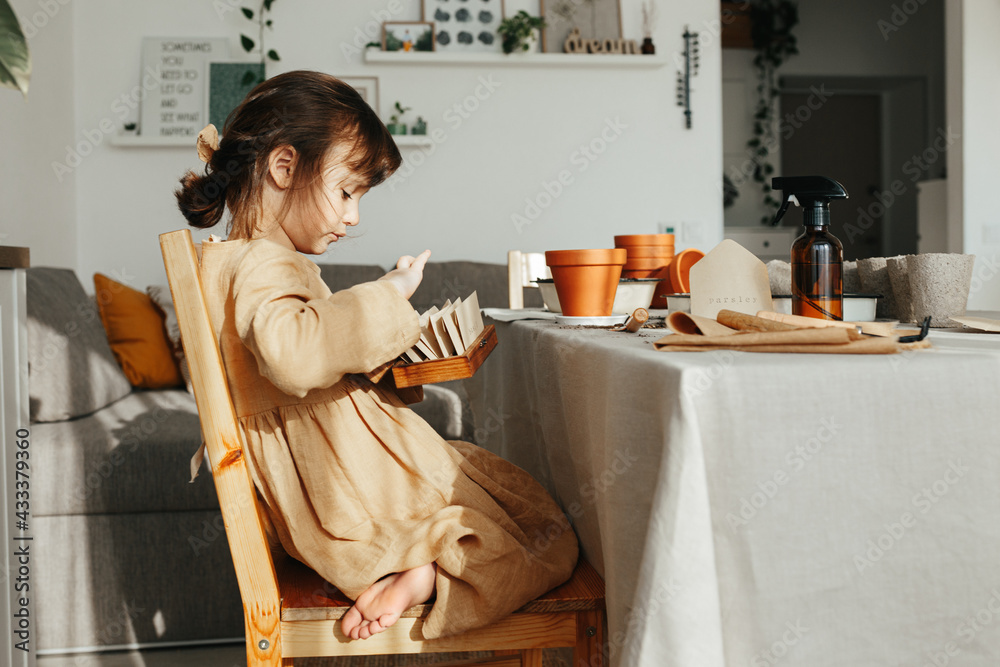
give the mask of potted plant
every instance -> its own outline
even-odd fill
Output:
[[[422,117],[418,116],[411,129],[411,134],[416,135],[426,135],[427,131],[427,127],[426,123]]]
[[[387,128],[392,135],[403,135],[407,134],[407,125],[401,120],[407,111],[412,109],[409,107],[403,107],[397,99],[394,106],[396,112],[390,116],[390,122],[387,126]]]
[[[547,27],[544,18],[531,16],[523,9],[513,16],[503,19],[498,28],[498,33],[501,37],[501,42],[504,53],[508,54],[515,53],[522,53],[530,51],[538,40],[539,31]]]
[[[7,0],[0,0],[0,84],[5,87],[19,89],[25,97],[29,86],[31,71],[31,62],[27,43],[17,18]]]

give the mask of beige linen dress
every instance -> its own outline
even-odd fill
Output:
[[[375,385],[362,375],[401,354],[420,337],[417,313],[389,281],[374,281],[332,294],[320,277],[319,267],[303,256],[267,240],[204,242],[201,262],[203,285],[222,354],[237,415],[245,434],[249,467],[283,548],[292,556],[310,566],[353,599],[384,575],[436,562],[436,600],[423,628],[425,638],[444,636],[490,623],[568,579],[577,560],[577,540],[563,513],[537,482],[519,468],[469,443],[444,440],[391,391]]]

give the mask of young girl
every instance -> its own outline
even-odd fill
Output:
[[[227,371],[231,394],[245,437],[248,466],[282,547],[356,601],[341,622],[344,635],[364,639],[391,626],[406,608],[437,596],[423,629],[424,638],[445,636],[490,623],[569,578],[577,560],[577,540],[557,505],[526,472],[487,452],[465,442],[446,442],[394,394],[361,375],[399,356],[419,339],[418,316],[408,302],[419,283],[430,251],[404,257],[381,279],[332,294],[320,278],[319,268],[301,254],[321,254],[359,221],[359,198],[394,172],[402,160],[393,140],[375,113],[352,87],[323,73],[296,71],[273,77],[256,87],[228,118],[220,145],[211,127],[199,137],[199,154],[207,163],[204,175],[186,174],[175,196],[190,225],[204,229],[220,222],[227,206],[230,212],[228,241],[204,243],[201,263],[203,286]]]

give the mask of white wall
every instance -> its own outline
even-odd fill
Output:
[[[445,140],[430,149],[404,148],[405,159],[422,165],[365,195],[358,238],[337,245],[322,261],[392,263],[398,255],[432,247],[435,260],[464,259],[503,262],[509,248],[610,247],[613,234],[656,232],[658,223],[694,223],[691,237],[677,244],[710,248],[722,238],[719,184],[721,170],[720,51],[709,27],[718,22],[718,4],[710,0],[659,0],[660,22],[654,37],[660,54],[680,51],[684,24],[703,31],[701,73],[694,83],[694,129],[685,131],[681,111],[674,103],[674,64],[658,68],[595,68],[366,65],[359,57],[347,58],[340,48],[378,12],[394,5],[388,0],[360,3],[302,0],[274,5],[275,30],[267,45],[280,51],[283,61],[269,67],[269,75],[296,68],[318,69],[339,75],[379,76],[383,116],[397,98],[445,133]],[[156,234],[184,226],[171,193],[183,171],[200,166],[193,147],[124,149],[102,140],[74,171],[75,192],[55,189],[49,162],[63,159],[67,144],[83,141],[108,118],[119,124],[112,103],[139,83],[139,50],[142,36],[229,37],[233,54],[239,52],[238,33],[248,24],[235,10],[220,18],[213,8],[224,4],[194,0],[163,0],[153,3],[118,0],[94,0],[61,19],[73,21],[58,50],[44,56],[58,61],[63,76],[50,84],[40,79],[32,92],[39,126],[58,130],[16,189],[0,184],[2,200],[17,199],[36,232],[12,233],[6,242],[39,245],[41,239],[60,238],[67,228],[76,230],[76,245],[51,262],[76,267],[85,285],[94,271],[113,272],[138,286],[164,281]],[[564,170],[569,170],[574,180],[531,224],[518,231],[512,220]],[[474,94],[483,77],[500,85],[459,126],[445,113]],[[623,129],[584,171],[578,148],[598,140],[607,125],[618,121]],[[626,37],[641,38],[639,0],[621,0]],[[398,20],[418,20],[419,1],[402,0]],[[0,118],[19,102],[13,94],[0,96]],[[43,105],[49,85],[61,92],[62,103]],[[508,13],[522,6],[537,11],[537,3],[508,1]],[[34,3],[18,0],[15,6],[22,18]],[[31,154],[23,141],[14,146],[14,155]],[[43,198],[60,200],[46,202],[42,212],[31,203]],[[72,103],[73,121],[65,117]]]
[[[1000,32],[1000,2],[950,0],[956,3],[948,12],[949,74],[957,77],[955,88],[949,90],[949,98],[962,101],[949,106],[949,111],[961,115],[952,128],[960,134],[959,150],[949,155],[949,208],[956,206],[957,216],[949,212],[949,221],[953,224],[960,222],[962,251],[977,256],[969,302],[969,309],[1000,310],[1000,228],[996,192],[1000,176],[1000,133],[997,129],[997,110],[1000,106],[1000,80],[995,71],[1000,58],[997,36]],[[962,27],[958,36],[953,29],[956,23]]]
[[[32,56],[33,71],[27,100],[14,90],[0,89],[0,182],[0,244],[30,247],[32,264],[74,267],[77,259],[75,175],[64,175],[61,181],[55,177],[50,162],[62,160],[65,149],[74,139],[73,25],[75,8],[64,0],[63,5],[54,2],[47,13],[31,0],[13,0],[12,7],[20,18]]]

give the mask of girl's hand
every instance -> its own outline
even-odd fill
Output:
[[[432,252],[428,249],[424,251],[415,258],[408,255],[400,257],[394,270],[382,276],[379,280],[387,280],[393,283],[404,298],[409,299],[420,284],[424,267]]]

